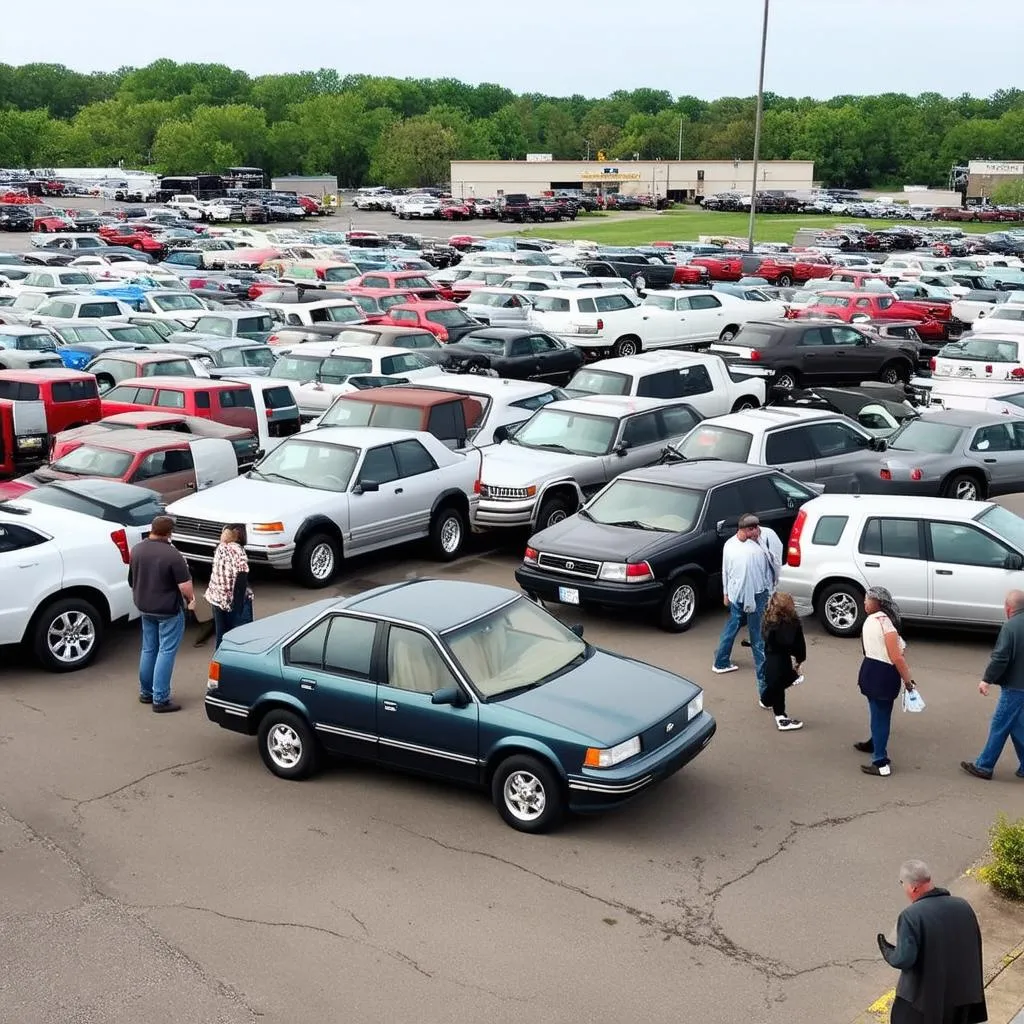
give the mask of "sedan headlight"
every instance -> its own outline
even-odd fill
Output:
[[[703,709],[703,690],[687,704],[687,721],[691,721],[696,717],[702,713]]]
[[[645,561],[637,563],[615,563],[607,562],[602,564],[599,575],[602,580],[614,582],[635,583],[649,582],[654,579],[654,574],[649,564]]]
[[[610,748],[588,748],[584,760],[584,765],[593,768],[611,768],[640,753],[641,745],[639,735]]]
[[[41,449],[43,446],[43,438],[38,436],[32,437],[21,437],[17,439],[17,447],[28,449]]]

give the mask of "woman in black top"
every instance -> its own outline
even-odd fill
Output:
[[[786,688],[802,682],[801,667],[806,658],[806,645],[799,617],[796,612],[792,596],[784,592],[776,592],[770,599],[764,615],[762,628],[765,647],[765,669],[766,691],[761,707],[772,709],[775,715],[777,727],[780,731],[791,731],[801,729],[804,723],[789,716],[786,710]]]

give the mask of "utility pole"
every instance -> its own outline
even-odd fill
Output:
[[[682,161],[683,132],[684,118],[680,116],[678,147],[678,161]]]
[[[755,123],[751,202],[748,232],[748,251],[753,251],[755,229],[757,180],[760,142],[763,113],[764,75],[770,0],[764,0],[764,5],[760,57]]]

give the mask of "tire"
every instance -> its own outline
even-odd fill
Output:
[[[719,342],[726,343],[732,340],[736,335],[739,329],[737,325],[729,325],[719,334]]]
[[[635,336],[628,335],[617,339],[612,348],[612,356],[617,357],[632,356],[640,353],[642,346],[640,339]]]
[[[800,386],[800,381],[798,371],[791,369],[785,368],[777,371],[772,382],[772,386],[787,391],[794,390]]]
[[[552,497],[543,501],[538,514],[536,525],[536,530],[542,530],[561,522],[569,516],[573,511],[565,499],[560,497]]]
[[[851,637],[859,635],[865,618],[863,606],[864,591],[857,585],[851,582],[829,584],[819,595],[817,603],[817,611],[820,622],[827,632],[837,637]]]
[[[792,285],[792,277],[788,274],[780,274],[777,280],[777,287],[788,287]]]
[[[882,367],[879,376],[880,381],[890,385],[895,385],[901,383],[906,383],[909,379],[910,375],[905,365],[898,363],[889,363]]]
[[[274,708],[267,712],[259,724],[258,739],[260,756],[268,770],[280,778],[288,780],[300,780],[308,777],[315,770],[319,755],[316,737],[307,722],[296,713],[280,708]]]
[[[549,831],[562,823],[566,813],[566,801],[561,781],[548,764],[535,757],[523,754],[517,754],[509,757],[500,764],[494,774],[491,786],[492,799],[500,815],[509,826],[521,832],[535,834]]]
[[[942,493],[944,497],[962,500],[982,500],[985,496],[985,487],[974,474],[964,473],[955,473],[943,484]]]
[[[646,277],[641,273],[637,273],[632,276],[631,282],[635,290],[639,292],[646,289]]]
[[[731,412],[741,412],[756,409],[760,407],[760,403],[752,396],[744,396],[737,400],[732,408]]]
[[[297,548],[293,558],[293,571],[301,585],[310,589],[318,589],[329,586],[337,572],[342,557],[341,546],[337,539],[326,533],[316,533],[305,539]]]
[[[667,632],[683,632],[689,629],[695,620],[699,609],[700,593],[697,584],[691,576],[681,576],[673,583],[666,596],[659,613],[659,627]]]
[[[80,598],[59,599],[44,606],[34,619],[30,641],[35,657],[45,670],[60,673],[75,671],[85,668],[94,660],[102,641],[104,622],[101,614],[94,605]]]
[[[444,505],[436,512],[432,520],[430,530],[430,543],[434,558],[441,561],[452,561],[460,555],[464,547],[468,531],[465,514],[456,505]]]

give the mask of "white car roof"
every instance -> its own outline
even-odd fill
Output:
[[[806,503],[803,508],[816,515],[849,515],[856,510],[858,514],[890,515],[906,518],[933,517],[969,521],[985,510],[994,506],[994,502],[970,501],[947,498],[912,496],[858,494],[836,494],[821,495]]]
[[[322,427],[313,432],[307,432],[293,435],[293,439],[308,440],[314,439],[318,442],[348,447],[365,448],[423,436],[422,432],[391,428],[373,427]]]
[[[611,372],[639,374],[656,372],[666,367],[672,367],[706,362],[710,358],[720,358],[712,354],[684,351],[656,350],[625,357],[615,357],[597,361],[580,368],[581,371],[592,370],[605,370]]]
[[[511,401],[546,393],[553,390],[553,385],[538,381],[523,381],[473,375],[439,375],[436,384],[429,381],[416,381],[416,388],[427,388],[489,397],[493,398],[506,397]]]
[[[547,289],[543,293],[545,297],[554,297],[570,299],[588,298],[592,297],[586,289],[574,287],[568,288]],[[622,286],[602,290],[603,295],[609,295],[620,294],[625,295],[633,299],[637,299],[637,294],[625,281]]]
[[[619,418],[629,415],[677,405],[686,404],[680,401],[641,397],[623,396],[594,395],[570,399],[554,403],[549,406],[582,414],[601,415]]]
[[[699,427],[713,425],[748,431],[755,430],[763,431],[777,427],[803,422],[827,419],[847,419],[840,414],[827,410],[796,408],[763,407],[758,409],[709,418],[699,423]]]

